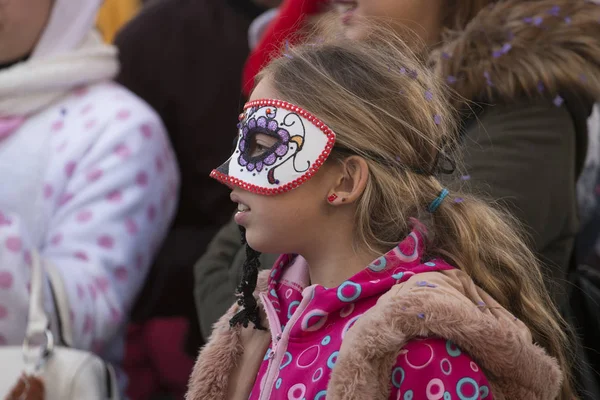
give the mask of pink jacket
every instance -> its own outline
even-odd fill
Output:
[[[437,259],[422,261],[424,250],[422,236],[414,230],[402,243],[336,288],[308,285],[308,267],[302,257],[282,256],[267,277],[262,274],[257,292],[270,332],[228,327],[228,319],[238,310],[236,305],[217,323],[209,344],[202,350],[191,378],[187,400],[214,399],[329,399],[551,399],[558,394],[562,375],[555,361],[533,344],[529,330],[480,289],[462,272]]]

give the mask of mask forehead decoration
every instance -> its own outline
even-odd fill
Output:
[[[335,143],[335,133],[326,125],[313,115],[299,107],[284,101],[269,99],[263,99],[247,103],[240,117],[238,140],[233,155],[223,164],[211,172],[211,176],[229,186],[238,186],[245,190],[264,195],[273,195],[290,191],[310,179],[323,164],[329,155]]]

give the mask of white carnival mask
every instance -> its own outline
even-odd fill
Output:
[[[212,177],[229,186],[238,186],[245,190],[264,195],[272,195],[286,192],[295,188],[309,179],[315,174],[328,157],[335,143],[335,133],[320,120],[301,108],[284,101],[267,99],[248,102],[244,107],[244,112],[240,114],[239,135],[235,151],[229,160],[210,173]],[[263,144],[257,142],[257,136],[268,140],[261,140]],[[264,146],[268,141],[269,147]]]

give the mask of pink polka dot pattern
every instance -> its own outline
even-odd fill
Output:
[[[136,176],[136,182],[139,186],[144,187],[148,184],[148,175],[146,172],[142,171],[140,171]]]
[[[11,272],[7,271],[0,271],[0,289],[7,290],[12,288],[14,280],[13,274]]]
[[[107,235],[103,235],[98,238],[98,245],[106,249],[112,249],[114,246],[114,238],[111,236]]]
[[[73,161],[69,161],[65,166],[65,173],[67,178],[71,178],[76,168],[76,163]]]
[[[99,169],[94,169],[87,174],[87,180],[90,182],[94,182],[101,178],[103,174],[103,171]]]
[[[6,249],[11,252],[16,253],[21,251],[22,247],[22,241],[19,237],[11,236],[6,239],[5,244]]]
[[[53,187],[49,184],[45,184],[43,189],[44,197],[44,198],[48,199],[52,197],[54,190],[53,192]]]
[[[109,192],[106,197],[109,202],[117,203],[121,201],[122,199],[122,194],[120,190],[112,190],[114,191]]]
[[[44,141],[43,170],[30,174],[42,183],[15,185],[14,191],[23,190],[7,197],[13,204],[0,203],[0,334],[3,344],[17,345],[22,343],[28,307],[28,288],[31,281],[32,262],[35,257],[53,266],[62,277],[70,302],[69,317],[72,322],[74,340],[79,348],[101,352],[112,362],[119,363],[122,359],[121,344],[125,311],[130,308],[141,287],[151,260],[151,247],[161,243],[174,215],[176,197],[164,206],[159,201],[174,183],[178,187],[178,171],[173,159],[161,159],[161,176],[156,175],[156,155],[171,151],[167,135],[155,112],[120,86],[100,83],[91,87],[80,88],[30,119],[23,126],[46,135],[29,135]],[[0,164],[0,171],[7,180],[23,179],[9,171]],[[23,210],[24,200],[32,203],[31,214],[19,215],[13,210]],[[29,187],[33,187],[33,193],[24,191]]]
[[[83,210],[77,214],[76,219],[78,222],[83,223],[89,222],[92,218],[93,217],[93,213],[91,211],[87,210]]]

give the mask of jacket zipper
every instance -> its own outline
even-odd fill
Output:
[[[312,293],[315,287],[309,286],[303,292],[303,299],[286,325],[282,333],[280,321],[274,308],[266,293],[260,293],[260,297],[264,305],[271,332],[273,345],[271,354],[269,356],[270,360],[267,369],[264,382],[264,386],[261,390],[259,400],[269,400],[276,379],[278,375],[278,369],[287,350],[290,332],[292,328],[302,313],[307,307],[312,298]]]

